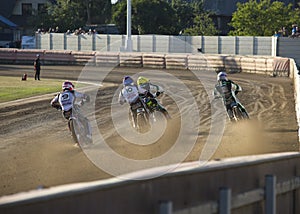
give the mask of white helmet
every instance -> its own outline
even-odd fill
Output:
[[[227,73],[225,72],[219,72],[217,76],[217,80],[220,81],[224,80],[227,81],[228,80],[227,77]]]

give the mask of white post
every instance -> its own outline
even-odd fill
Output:
[[[127,0],[127,34],[125,47],[126,51],[131,52],[132,52],[132,46],[131,29],[131,0]]]
[[[277,55],[277,45],[278,37],[274,37],[273,35],[272,40],[272,45],[271,49],[272,47],[272,51],[271,55],[274,57],[278,56]]]

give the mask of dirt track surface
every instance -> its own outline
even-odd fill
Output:
[[[34,189],[41,186],[46,187],[76,182],[82,182],[96,180],[113,176],[95,166],[80,148],[74,146],[65,121],[62,117],[61,113],[50,107],[49,103],[53,95],[46,95],[33,99],[29,99],[19,102],[0,103],[0,134],[1,138],[0,149],[0,178],[1,182],[0,191],[0,196]],[[239,73],[230,74],[230,78],[242,86],[243,91],[239,96],[241,102],[249,112],[251,120],[245,123],[233,124],[226,121],[220,144],[215,149],[209,159],[216,159],[236,156],[277,152],[298,151],[299,147],[297,140],[297,128],[295,112],[293,83],[291,79],[285,78],[276,78],[252,74]],[[100,131],[110,148],[122,156],[136,160],[149,160],[164,154],[174,145],[182,125],[186,126],[182,114],[188,114],[193,110],[189,102],[184,96],[183,89],[163,76],[159,77],[166,91],[160,100],[174,118],[169,123],[163,136],[155,143],[151,145],[132,145],[116,134],[111,118],[111,105],[113,97],[117,90],[123,75],[149,71],[156,69],[130,69],[126,68],[113,70],[105,79],[104,84],[97,93],[95,101],[95,116]],[[200,121],[195,143],[191,150],[186,156],[185,161],[198,160],[210,133],[211,117],[211,107],[217,103],[210,104],[208,96],[211,92],[203,89],[203,82],[213,80],[208,76],[213,75],[215,81],[215,74],[205,74],[202,83],[191,71],[173,71],[164,71],[179,79],[189,90],[194,98],[197,105],[200,117]],[[46,78],[77,80],[80,73],[84,68],[80,66],[42,66],[41,79]],[[0,75],[15,76],[19,79],[24,72],[29,73],[29,78],[33,78],[33,73],[27,72],[32,70],[32,66],[6,65],[0,65]],[[183,96],[176,103],[170,93],[176,93]],[[184,106],[183,111],[179,112],[179,105]],[[105,155],[105,150],[100,152],[99,156]],[[99,68],[94,68],[97,73]]]

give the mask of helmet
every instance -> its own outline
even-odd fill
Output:
[[[72,91],[74,90],[74,84],[73,86],[72,82],[68,81],[64,81],[66,82],[63,82],[62,87],[63,90],[67,90]]]
[[[144,77],[140,76],[137,80],[137,85],[141,85],[149,82],[149,79],[148,79]]]
[[[123,85],[125,86],[129,85],[133,85],[134,82],[132,78],[128,76],[125,76],[123,79]]]
[[[227,77],[227,73],[225,72],[219,72],[217,76],[217,80],[219,81],[224,80],[228,80]]]

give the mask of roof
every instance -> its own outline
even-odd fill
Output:
[[[1,15],[0,16],[0,21],[8,26],[12,28],[16,28],[18,26],[16,24],[7,19]]]
[[[250,0],[203,0],[203,6],[205,10],[215,12],[217,16],[218,15],[232,16],[233,12],[235,12],[237,8],[236,4],[239,2],[243,4],[244,3],[248,2]],[[284,2],[286,5],[291,3],[291,4],[295,5],[295,0],[279,0],[277,1]],[[272,2],[274,1],[276,0],[272,0]]]

